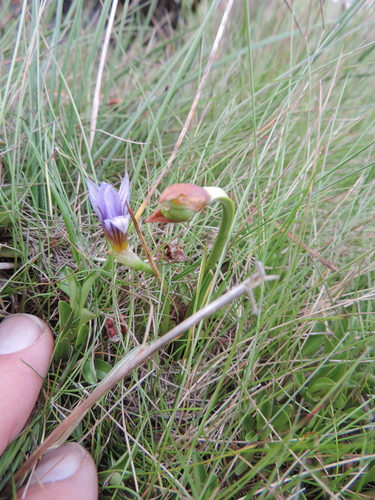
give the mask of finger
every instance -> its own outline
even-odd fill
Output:
[[[53,349],[53,338],[51,332],[46,323],[34,316],[26,314],[15,314],[4,319],[0,325],[0,455],[19,433],[25,425],[34,406],[48,368]]]
[[[27,484],[17,493],[17,499],[30,500],[97,500],[98,496],[98,488],[96,466],[90,454],[82,447],[76,443],[66,443],[60,447],[46,454],[36,468]]]

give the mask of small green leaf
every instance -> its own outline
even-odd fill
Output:
[[[245,462],[239,459],[239,460],[236,466],[235,467],[235,474],[239,476],[243,474],[245,471],[249,469],[249,465]]]
[[[111,366],[106,362],[103,360],[99,359],[95,359],[94,361],[94,365],[95,367],[98,380],[102,380],[111,370]]]
[[[11,224],[12,220],[11,218],[10,211],[1,211],[0,214],[0,227],[5,227]]]
[[[171,328],[170,321],[171,323],[171,313],[170,300],[168,296],[166,296],[164,301],[163,310],[162,314],[163,314],[162,320],[160,326],[160,335],[163,335],[168,332]]]
[[[254,438],[256,435],[257,434],[253,431],[250,431],[246,434],[245,439],[246,441],[251,442],[252,442]]]
[[[82,374],[86,382],[92,385],[96,384],[97,383],[96,374],[93,364],[92,360],[90,359],[84,363],[82,371]]]
[[[311,333],[316,334],[322,334],[326,333],[327,329],[325,322],[317,321],[313,324],[311,331]],[[309,336],[315,336],[313,335],[309,334],[311,335]]]
[[[212,499],[212,493],[213,491],[218,489],[219,487],[219,482],[217,477],[212,471],[208,479],[208,486],[206,483],[205,493],[206,491],[205,498],[208,500],[208,499]]]
[[[78,328],[87,323],[96,317],[96,314],[85,308],[82,308],[80,312],[79,323],[79,324]]]
[[[68,282],[64,280],[65,281],[58,281],[56,284],[57,287],[61,290],[62,290],[68,297],[70,292],[69,290],[69,286]]]
[[[64,291],[68,295],[70,299],[70,305],[73,309],[78,301],[77,296],[79,292],[77,279],[72,269],[66,266],[61,272],[61,280],[58,284],[58,287]]]
[[[123,482],[130,479],[132,477],[132,473],[130,471],[120,470],[113,470],[116,468],[112,467],[106,471],[101,472],[101,478],[107,482],[109,478],[109,484],[111,484],[115,486],[119,486],[123,485]]]
[[[3,258],[16,258],[16,257],[21,255],[21,253],[17,250],[12,248],[8,248],[4,247],[0,244],[0,257]]]
[[[340,319],[336,320],[332,320],[331,325],[330,325],[333,332],[334,337],[341,340],[347,331],[347,329],[344,329],[345,323]]]
[[[243,419],[242,421],[242,425],[245,431],[249,432],[254,431],[255,427],[255,420],[253,416],[249,414],[247,414]]]
[[[319,428],[320,425],[322,425],[322,421],[323,417],[319,414],[314,414],[313,416],[308,418],[305,428],[306,431],[311,431],[315,432],[315,430]],[[306,391],[305,399],[310,402],[316,403],[315,402],[315,401],[308,391]]]
[[[330,354],[337,346],[339,342],[339,339],[338,339],[331,334],[327,334],[325,337],[324,348],[324,354]]]
[[[267,395],[259,405],[259,411],[256,416],[257,428],[259,430],[263,428],[265,424],[265,422],[269,421],[271,416],[271,404],[269,399]]]
[[[53,354],[53,358],[55,362],[64,361],[68,361],[70,357],[71,353],[71,347],[69,342],[67,338],[60,338],[62,339],[58,340],[55,346],[54,352]]]
[[[127,451],[108,469],[108,472],[112,472],[120,470],[120,471],[124,471],[124,470],[129,468],[130,461],[129,454]],[[133,460],[137,454],[136,449],[137,451],[137,446],[135,445],[133,450],[132,448],[132,454]]]
[[[124,474],[117,471],[112,474],[110,478],[109,483],[111,486],[120,487],[124,486],[123,485],[124,478]]]
[[[77,427],[73,430],[72,434],[72,438],[78,441],[79,440],[82,438],[83,433],[83,429],[82,422],[80,422]]]
[[[269,422],[271,415],[271,403],[267,395],[259,406],[259,412],[257,412],[256,418],[257,430],[262,431],[260,435],[260,439],[265,439],[268,433],[267,422]]]
[[[79,328],[75,343],[75,347],[78,348],[81,346],[86,344],[89,336],[89,328],[87,325],[83,325]]]
[[[101,380],[110,372],[111,368],[109,364],[104,361],[100,359],[94,359],[94,363],[92,360],[87,360],[84,365],[82,372],[83,376],[88,383],[94,384]]]
[[[290,395],[294,394],[295,388],[294,380],[290,379],[285,382],[283,387],[283,391],[281,391],[275,395],[275,400],[279,403],[283,401],[288,396],[286,395]]]
[[[341,410],[344,408],[348,401],[347,396],[347,387],[345,386],[340,388],[340,393],[337,394],[332,400],[332,406],[337,410]]]
[[[374,483],[375,481],[375,465],[373,465],[364,475],[360,480],[360,482],[362,486],[367,484],[370,483]],[[375,489],[372,489],[371,492],[373,492],[374,496],[366,497],[369,498],[375,498]],[[368,491],[367,489],[366,494]]]
[[[316,398],[323,397],[335,387],[336,385],[335,381],[329,378],[324,377],[320,379],[311,384],[310,383],[308,388],[311,395]]]
[[[350,381],[350,387],[354,388],[358,387],[358,384],[366,383],[366,385],[367,385],[371,388],[375,387],[375,375],[374,375],[370,373],[365,374],[363,373],[354,373],[351,378]]]
[[[344,412],[347,416],[349,418],[355,420],[360,419],[362,420],[368,418],[368,414],[364,411],[361,409],[354,407],[350,408],[348,408],[344,410]]]
[[[235,472],[238,476],[239,475],[243,474],[246,470],[248,470],[252,460],[253,459],[254,451],[250,450],[246,450],[240,453],[242,454],[238,457],[238,459],[237,464],[235,468]]]
[[[327,374],[327,377],[337,382],[338,381],[344,376],[346,369],[346,364],[344,363],[337,363],[334,367],[333,366]]]
[[[325,335],[319,334],[310,334],[303,346],[301,351],[303,359],[304,358],[318,355],[325,342]]]
[[[202,460],[198,453],[193,453],[193,458],[192,456],[193,464],[194,464],[192,468],[193,470],[193,475],[195,487],[197,491],[201,491],[203,488],[207,480],[207,472],[205,466],[202,462]]]
[[[280,412],[275,419],[272,419],[272,424],[275,429],[280,432],[284,431],[290,428],[292,411],[294,410],[291,404],[288,404],[281,407],[274,407],[273,410],[274,415],[280,411]]]
[[[295,371],[293,374],[293,376],[296,386],[297,389],[299,389],[304,386],[305,382],[306,382],[306,378],[303,372],[299,372]]]

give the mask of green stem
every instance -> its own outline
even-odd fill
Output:
[[[234,218],[234,204],[222,188],[212,187],[205,187],[204,189],[208,192],[211,198],[210,204],[214,201],[219,202],[222,206],[223,213],[219,230],[213,246],[205,264],[204,271],[204,275],[213,268],[219,259],[223,249],[228,240],[229,234]]]
[[[210,203],[216,201],[221,204],[223,212],[220,227],[213,246],[204,266],[201,283],[199,287],[194,294],[186,315],[188,317],[201,308],[205,300],[206,294],[211,282],[212,277],[210,272],[215,266],[220,257],[224,247],[226,245],[234,218],[234,204],[222,188],[212,187],[205,187],[204,189],[210,194]]]
[[[210,195],[210,204],[215,201],[220,203],[223,211],[220,226],[216,238],[209,255],[204,265],[201,281],[199,287],[194,294],[189,306],[186,317],[190,317],[194,312],[202,307],[205,298],[212,279],[210,272],[215,266],[219,259],[228,240],[234,217],[234,203],[222,189],[217,187],[204,187],[203,189]],[[179,360],[185,357],[189,348],[189,331],[179,339],[175,341],[172,348],[174,359]]]
[[[140,259],[136,254],[129,250],[125,251],[117,252],[112,248],[108,251],[116,260],[129,267],[136,270],[145,272],[154,276],[154,272],[151,267],[148,263]]]

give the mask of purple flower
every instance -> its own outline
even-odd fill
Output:
[[[128,245],[127,234],[130,217],[128,209],[128,205],[130,201],[129,179],[126,171],[118,193],[113,186],[103,181],[99,186],[87,178],[89,197],[93,208],[99,219],[108,240],[115,251],[120,252],[128,249]]]

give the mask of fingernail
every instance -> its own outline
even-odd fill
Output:
[[[67,443],[46,454],[40,463],[36,468],[30,480],[30,484],[39,483],[43,483],[43,484],[62,480],[73,475],[81,466],[87,457],[85,450],[79,445],[75,443]]]
[[[0,327],[0,354],[7,354],[14,353],[31,346],[37,341],[45,329],[45,324],[36,317],[28,314],[17,314],[8,317],[1,322]]]

